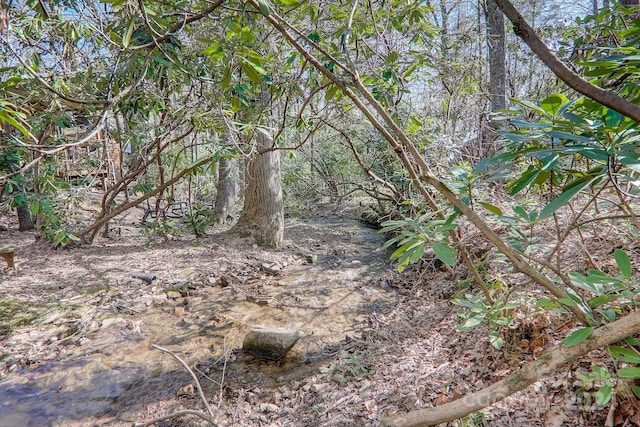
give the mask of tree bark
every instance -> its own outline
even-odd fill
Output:
[[[17,203],[16,207],[17,215],[19,226],[19,231],[26,231],[35,229],[35,227],[32,216],[27,203],[23,202],[21,203]],[[18,191],[23,195],[24,195],[23,189],[21,187]]]
[[[269,150],[271,142],[263,133],[257,133],[256,138],[258,153],[253,157],[249,158],[245,164],[245,176],[246,184],[244,206],[238,221],[230,231],[242,237],[252,237],[261,246],[273,248],[278,248],[282,246],[284,238],[284,209],[281,182],[280,152],[276,150]]]
[[[218,166],[218,178],[216,198],[214,210],[215,219],[218,224],[225,224],[230,213],[234,208],[237,196],[236,176],[237,170],[236,161],[222,157],[219,161]]]
[[[506,109],[507,104],[506,83],[506,73],[505,32],[504,15],[493,0],[486,0],[486,26],[489,62],[489,69],[491,113],[497,113],[498,111]],[[492,128],[497,129],[504,126],[504,120],[498,120],[492,117],[490,123]]]
[[[570,347],[564,347],[563,342],[545,351],[535,360],[518,369],[506,378],[484,389],[449,403],[436,407],[410,412],[404,415],[383,420],[383,424],[390,427],[414,427],[435,425],[460,418],[500,401],[514,393],[523,389],[554,372],[559,368],[580,357],[585,355],[594,350],[614,343],[630,336],[640,333],[640,312],[634,312],[614,322],[595,329],[590,337],[581,343]]]

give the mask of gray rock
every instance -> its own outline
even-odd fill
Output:
[[[243,350],[257,358],[276,361],[281,359],[286,355],[301,336],[300,332],[296,330],[286,329],[264,328],[249,330],[243,341]]]

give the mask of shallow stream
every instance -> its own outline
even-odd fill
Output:
[[[197,290],[194,296],[176,298],[159,307],[151,307],[136,314],[123,316],[111,324],[89,334],[81,344],[71,348],[61,360],[54,360],[10,375],[0,382],[0,427],[122,425],[150,418],[148,408],[162,401],[174,399],[192,382],[189,374],[170,356],[151,347],[155,344],[173,351],[191,366],[196,366],[209,400],[214,402],[225,387],[249,387],[257,384],[262,389],[273,389],[304,377],[333,355],[348,336],[374,313],[394,303],[394,293],[375,280],[376,276],[389,267],[388,253],[380,250],[383,240],[375,231],[356,221],[337,218],[324,218],[290,223],[286,232],[293,236],[300,255],[310,257],[312,264],[293,263],[272,274],[268,280],[246,280],[230,271],[221,271],[218,277],[225,277],[224,286],[211,286]],[[269,362],[257,360],[240,351],[244,335],[255,326],[299,329],[304,335],[281,362]],[[198,408],[202,405],[194,399],[193,406]]]

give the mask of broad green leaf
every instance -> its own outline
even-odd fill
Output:
[[[603,295],[599,296],[589,300],[588,303],[591,308],[596,308],[609,303],[610,302],[614,301],[619,298],[620,298],[620,295]]]
[[[129,22],[127,28],[126,28],[122,38],[122,43],[123,47],[127,48],[129,46],[130,42],[132,36],[135,23],[135,19],[133,17]]]
[[[529,221],[529,216],[525,210],[525,209],[518,205],[512,208],[515,214],[519,216],[522,219],[526,221]]]
[[[539,170],[532,165],[520,176],[520,177],[512,186],[509,192],[510,195],[514,195],[516,194],[526,187],[535,179],[539,172]]]
[[[625,116],[614,110],[610,109],[606,109],[605,122],[606,125],[612,127],[618,127],[623,121],[625,117]]]
[[[542,101],[541,106],[543,110],[553,116],[556,116],[564,104],[570,103],[567,97],[561,94],[552,94]]]
[[[583,189],[593,183],[596,178],[590,178],[584,180],[572,186],[557,197],[553,200],[546,206],[542,210],[540,214],[540,220],[543,220],[549,217],[556,211],[569,203],[569,201]]]
[[[167,67],[172,67],[173,64],[168,60],[159,56],[153,55],[150,57],[155,61],[164,65]]]
[[[612,356],[618,360],[629,363],[640,364],[640,353],[634,350],[617,346],[609,346],[608,349]]]
[[[262,78],[261,76],[254,68],[250,63],[246,61],[242,61],[241,63],[241,67],[242,69],[253,83],[260,83],[262,82]]]
[[[573,331],[564,341],[564,347],[568,347],[576,345],[584,341],[590,337],[595,327],[586,327]]]
[[[640,368],[638,367],[624,367],[626,368],[622,368],[617,371],[618,376],[622,378],[639,379],[640,377]]]
[[[460,332],[465,331],[473,329],[483,324],[484,320],[481,316],[474,316],[466,321],[466,322],[458,326],[457,328]]]
[[[258,0],[260,10],[264,16],[270,16],[271,12],[271,9],[267,1],[265,0]]]
[[[560,156],[556,153],[554,153],[544,159],[542,163],[543,163],[542,166],[541,171],[549,171],[554,168],[558,161]]]
[[[504,340],[503,339],[498,332],[493,331],[489,333],[489,339],[492,346],[498,350],[502,348],[504,344]]]
[[[456,263],[455,256],[457,255],[457,251],[453,248],[445,244],[434,242],[432,242],[431,245],[437,258],[446,264],[453,267]]]
[[[629,256],[623,251],[617,248],[614,253],[614,257],[620,271],[627,280],[630,280],[632,275],[632,268]]]
[[[520,100],[514,98],[510,98],[510,100],[516,104],[518,104],[530,109],[530,110],[535,111],[543,115],[546,115],[546,111],[542,108],[528,101]]]
[[[563,140],[575,141],[584,142],[590,142],[591,138],[579,135],[577,135],[567,132],[554,130],[546,133],[549,136]]]
[[[498,216],[503,216],[503,214],[502,210],[498,207],[489,203],[485,202],[479,202],[481,206],[482,206],[490,212]]]
[[[605,384],[597,391],[596,396],[596,402],[599,406],[603,406],[607,404],[610,400],[612,396],[612,385],[610,384]]]
[[[640,399],[640,386],[636,385],[632,385],[631,388],[635,396]]]

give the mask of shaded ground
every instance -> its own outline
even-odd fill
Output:
[[[158,344],[180,355],[198,374],[220,426],[352,426],[379,425],[379,417],[444,403],[493,383],[567,332],[568,324],[551,330],[523,312],[519,323],[530,335],[506,337],[509,351],[497,352],[487,343],[485,331],[462,334],[456,332],[456,310],[449,302],[462,278],[440,270],[437,263],[400,275],[393,271],[380,247],[382,239],[371,230],[334,212],[325,217],[287,222],[287,243],[282,251],[265,251],[237,241],[226,241],[219,236],[144,244],[134,216],[120,219],[118,239],[100,241],[91,247],[57,251],[34,239],[34,234],[13,232],[13,223],[0,236],[0,244],[11,243],[20,247],[18,274],[7,269],[0,273],[0,297],[3,323],[0,338],[0,426],[126,426],[185,408],[203,409],[188,374],[171,357],[149,347]],[[569,372],[540,383],[467,420],[471,425],[596,425],[603,420],[603,413],[573,395],[576,379]],[[282,362],[263,362],[241,352],[242,336],[254,325],[300,328],[305,335]],[[187,417],[159,423],[165,426],[205,426],[201,420]],[[148,273],[158,278],[151,283],[132,277],[132,273]]]

